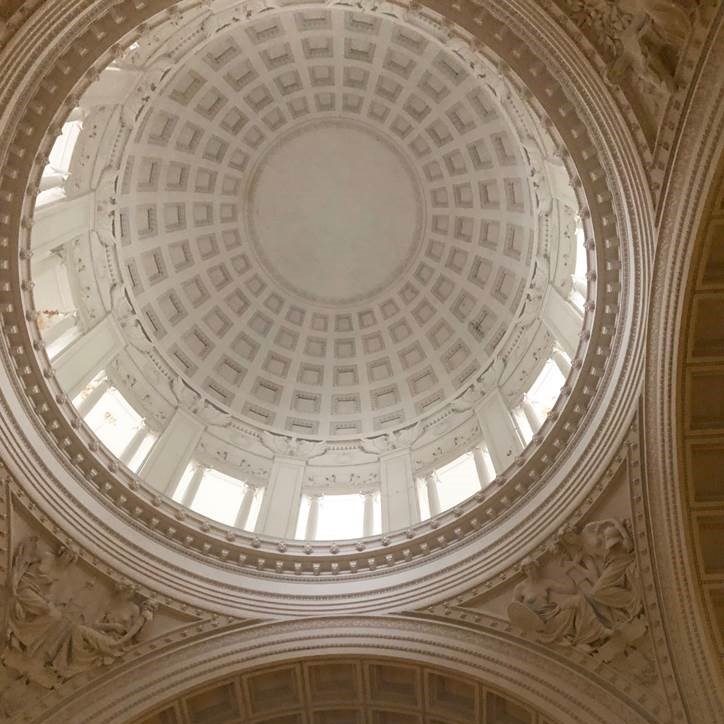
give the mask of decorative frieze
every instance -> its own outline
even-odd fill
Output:
[[[308,460],[312,458],[318,457],[324,454],[328,446],[326,442],[317,442],[300,439],[296,437],[287,437],[261,431],[260,438],[264,446],[278,456],[296,458],[303,460]]]
[[[421,425],[418,423],[410,427],[392,432],[381,436],[360,441],[361,449],[369,453],[377,455],[383,455],[398,450],[406,449],[410,448],[421,435]]]

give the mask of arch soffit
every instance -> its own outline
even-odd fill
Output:
[[[692,363],[706,364],[706,354],[698,359],[691,356],[693,299],[701,277],[707,230],[721,201],[721,186],[724,169],[724,86],[720,73],[724,62],[723,15],[720,8],[709,49],[682,114],[683,120],[671,157],[672,161],[662,199],[656,258],[653,272],[651,312],[647,331],[648,345],[644,389],[644,413],[648,519],[650,523],[650,539],[660,591],[677,590],[678,596],[657,596],[671,650],[678,652],[674,664],[690,720],[724,721],[724,711],[721,650],[716,652],[715,626],[706,607],[703,580],[713,581],[701,567],[704,557],[693,525],[696,499],[685,440],[691,416],[687,410],[691,404],[687,372]],[[721,510],[708,504],[712,512]]]
[[[473,632],[440,623],[391,617],[344,617],[255,625],[223,631],[199,641],[190,642],[172,652],[160,653],[85,687],[81,686],[63,702],[58,702],[51,714],[34,720],[52,724],[69,721],[105,724],[132,720],[193,688],[251,669],[324,656],[384,657],[441,667],[500,689],[520,699],[561,724],[573,724],[584,721],[588,724],[641,724],[649,720],[604,683],[593,683],[573,667],[525,644],[496,634]]]

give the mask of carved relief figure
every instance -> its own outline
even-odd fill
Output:
[[[33,687],[51,690],[78,673],[109,663],[123,653],[153,616],[154,604],[148,600],[137,602],[134,589],[124,588],[119,593],[119,597],[100,618],[89,621],[91,615],[69,595],[60,590],[76,557],[72,551],[62,548],[55,552],[41,545],[35,536],[20,542],[14,554],[4,593],[1,623],[0,665],[0,712],[9,712],[18,693]]]
[[[28,538],[17,547],[9,577],[5,603],[4,622],[3,661],[15,663],[19,656],[27,657],[30,661],[52,659],[61,643],[67,628],[61,608],[53,602],[53,589],[61,569],[69,563],[69,555],[65,553],[56,556],[49,551],[39,551],[37,538]],[[52,672],[43,673],[41,666],[34,676],[43,680],[38,683],[52,683],[54,677]]]
[[[64,679],[91,668],[112,663],[114,659],[122,653],[124,646],[130,642],[153,617],[155,608],[153,602],[146,600],[139,604],[133,600],[134,592],[131,587],[122,592],[122,599],[98,621],[90,625],[79,623],[71,628],[53,662],[53,668]]]
[[[675,82],[673,73],[667,65],[661,51],[662,41],[648,15],[639,15],[634,18],[619,37],[619,52],[614,62],[610,65],[608,77],[612,81],[617,83],[630,72],[633,78],[645,79],[659,95],[666,95],[675,89]]]
[[[692,27],[690,15],[692,4],[669,0],[566,0],[572,17],[580,27],[591,31],[598,43],[610,59],[608,78],[612,83],[618,84],[627,79],[650,114],[656,119],[676,85],[675,78],[676,64],[690,34]]]
[[[598,606],[601,617],[606,619],[612,624],[629,621],[640,612],[642,605],[634,552],[630,536],[623,524],[614,519],[589,523],[582,530],[581,541],[583,549],[593,566],[600,565],[595,571],[590,597]]]
[[[617,519],[589,522],[581,531],[567,530],[560,535],[555,548],[560,557],[559,565],[563,572],[547,577],[542,574],[540,563],[527,559],[521,566],[527,578],[516,587],[513,600],[508,608],[509,619],[516,627],[535,635],[540,642],[579,646],[587,651],[596,650],[608,657],[619,653],[632,641],[642,636],[646,629],[633,544],[626,526]]]
[[[654,26],[661,39],[668,45],[674,47],[678,52],[682,49],[691,30],[691,20],[688,12],[675,0],[620,0],[620,5],[623,11],[630,13],[635,16],[646,16]]]
[[[524,630],[535,632],[539,641],[546,643],[558,642],[574,645],[589,645],[605,639],[611,635],[611,630],[603,625],[588,598],[581,592],[572,578],[565,581],[554,580],[543,576],[538,563],[529,558],[522,563],[522,569],[527,578],[515,588],[514,599],[508,610],[510,621]]]

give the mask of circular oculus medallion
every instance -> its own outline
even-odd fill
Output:
[[[253,174],[245,197],[247,230],[258,260],[272,278],[289,292],[313,303],[338,306],[363,302],[384,291],[404,274],[420,250],[425,215],[422,191],[416,173],[400,150],[380,133],[360,122],[349,120],[330,120],[307,123],[282,137],[262,158]]]

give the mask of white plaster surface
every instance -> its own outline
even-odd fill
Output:
[[[256,252],[269,273],[288,290],[310,301],[337,305],[366,299],[393,283],[411,261],[419,246],[423,209],[416,177],[402,155],[381,135],[354,120],[307,124],[281,140],[261,162],[253,179],[247,216]]]

